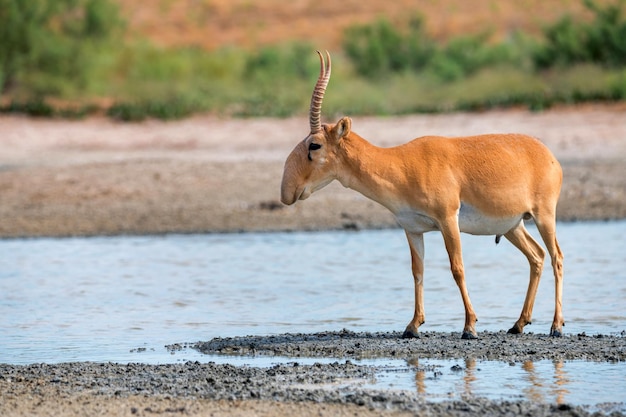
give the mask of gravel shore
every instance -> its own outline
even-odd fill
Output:
[[[374,370],[370,367],[356,365],[347,361],[343,363],[304,365],[290,364],[266,368],[240,367],[229,365],[201,364],[197,362],[169,365],[71,363],[58,365],[0,366],[0,413],[4,416],[31,415],[49,415],[51,411],[61,411],[62,415],[86,415],[110,411],[106,403],[116,405],[116,415],[210,415],[206,411],[214,412],[216,407],[228,405],[230,409],[244,408],[256,415],[276,415],[265,408],[273,404],[291,404],[299,415],[409,415],[466,416],[469,411],[481,415],[523,415],[544,416],[556,414],[563,416],[579,416],[592,415],[585,407],[550,404],[536,404],[524,401],[497,402],[479,398],[435,403],[426,402],[416,393],[401,391],[382,391],[362,390],[356,385],[346,385],[346,381],[360,381],[372,377]]]
[[[617,362],[626,360],[626,334],[614,335],[568,335],[558,338],[542,334],[525,333],[518,335],[511,335],[504,332],[479,332],[479,341],[460,340],[460,334],[435,332],[420,332],[420,338],[416,341],[401,338],[401,333],[395,332],[369,333],[358,333],[345,330],[341,332],[329,332],[310,334],[290,334],[271,336],[253,336],[233,338],[219,338],[204,342],[195,343],[192,347],[204,353],[247,355],[271,355],[293,357],[314,357],[349,358],[357,359],[382,357],[395,358],[419,357],[438,359],[454,359],[463,358],[517,362],[545,360],[577,360]]]
[[[377,357],[398,358],[469,358],[515,362],[545,360],[626,361],[626,339],[624,335],[567,336],[559,338],[531,334],[515,335],[488,332],[480,333],[480,339],[469,341],[459,339],[455,334],[426,332],[417,340],[400,339],[400,333],[359,333],[343,331],[312,334],[290,334],[262,337],[220,338],[194,344],[168,346],[172,350],[193,348],[205,353],[248,355],[276,355],[293,357],[295,362],[264,367],[194,362],[161,365],[96,363],[37,364],[25,366],[0,365],[0,414],[4,416],[105,414],[110,415],[237,415],[241,412],[259,415],[286,415],[289,411],[301,415],[403,415],[465,416],[469,413],[490,416],[508,415],[515,416],[578,416],[601,415],[603,410],[565,404],[536,403],[524,400],[514,401],[497,401],[471,396],[461,400],[441,401],[428,401],[416,391],[366,389],[362,383],[375,378],[376,366],[354,364],[351,359]],[[318,357],[343,358],[331,363],[298,364],[297,357]],[[621,411],[610,411],[612,416],[622,416]]]

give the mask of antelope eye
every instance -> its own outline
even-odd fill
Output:
[[[309,161],[312,161],[311,152],[317,150],[321,148],[321,145],[316,143],[310,143],[309,146],[308,151],[309,151],[307,156]]]

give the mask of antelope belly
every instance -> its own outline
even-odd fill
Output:
[[[409,232],[421,233],[438,230],[437,224],[433,219],[418,211],[410,209],[405,209],[394,214],[398,223],[402,228]]]
[[[509,217],[494,217],[485,215],[471,205],[462,203],[458,213],[458,219],[460,231],[466,233],[477,235],[503,235],[518,225],[523,218],[523,214]]]

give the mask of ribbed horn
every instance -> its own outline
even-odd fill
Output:
[[[331,60],[329,52],[326,50],[327,62],[324,62],[324,57],[320,51],[315,51],[318,53],[320,60],[320,73],[312,95],[310,107],[310,122],[311,134],[318,133],[321,129],[321,119],[320,121],[322,103],[327,85],[331,75]]]

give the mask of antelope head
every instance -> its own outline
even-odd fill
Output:
[[[334,125],[321,124],[321,108],[324,95],[331,73],[331,62],[330,55],[326,51],[326,63],[322,54],[317,50],[320,60],[320,73],[312,95],[309,114],[310,132],[307,137],[296,146],[288,157],[285,163],[281,188],[281,200],[284,204],[291,205],[297,201],[306,199],[314,192],[324,187],[337,178],[338,160],[337,149],[341,138],[347,136],[350,131],[351,121],[347,116]]]

